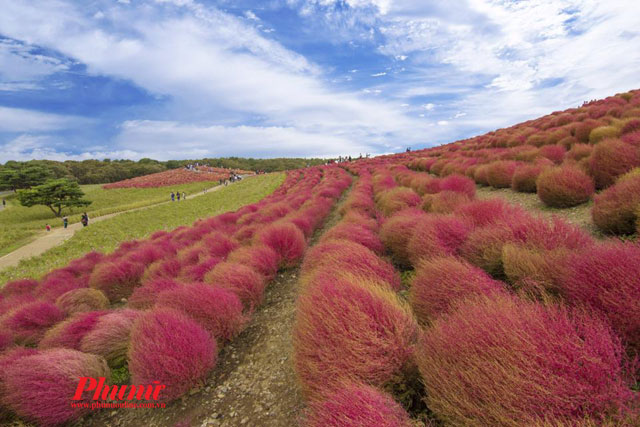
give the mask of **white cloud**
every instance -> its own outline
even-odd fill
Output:
[[[80,117],[60,115],[29,110],[5,107],[0,106],[0,132],[27,132],[54,131],[71,128],[84,126],[91,121]]]
[[[372,74],[371,77],[377,77],[384,76],[388,73],[384,72],[380,72],[378,73]]]

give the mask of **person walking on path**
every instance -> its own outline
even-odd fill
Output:
[[[89,219],[87,214],[86,212],[82,214],[81,218],[81,222],[84,228],[85,227],[89,224],[88,223]]]
[[[177,201],[179,202],[181,197],[180,192],[177,192]]]
[[[186,200],[186,194],[184,191],[182,194],[182,199],[185,200]]]
[[[3,197],[2,202],[3,209],[5,206],[6,208],[6,201]]]
[[[63,220],[63,226],[65,230],[68,226],[68,220],[67,216],[64,216],[62,220]]]
[[[49,232],[51,231],[51,226],[48,224],[46,224],[46,231]]]
[[[175,194],[172,192],[171,191],[170,197],[172,202],[176,201],[175,200]]]

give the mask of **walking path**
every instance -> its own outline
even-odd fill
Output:
[[[79,230],[83,228],[81,223],[69,224],[68,228],[55,228],[49,232],[45,232],[42,236],[10,253],[0,257],[0,271],[6,268],[18,265],[21,260],[40,255],[50,249],[61,244],[65,241],[70,238]],[[155,204],[129,210],[118,212],[97,217],[90,217],[89,226],[93,223],[102,221],[124,213],[142,210],[170,203],[172,201],[166,201]],[[202,192],[189,195],[186,200],[220,189],[224,185],[217,185]],[[182,202],[172,202],[176,204]]]

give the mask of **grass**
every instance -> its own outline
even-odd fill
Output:
[[[164,204],[139,211],[127,212],[106,220],[92,224],[74,234],[74,236],[61,245],[50,250],[39,256],[21,261],[19,265],[0,272],[0,284],[19,278],[38,277],[51,270],[65,265],[71,260],[79,257],[92,250],[108,253],[114,250],[122,241],[144,238],[156,231],[173,229],[179,226],[192,224],[196,219],[215,215],[240,208],[245,205],[256,202],[273,192],[284,181],[284,173],[276,173],[256,176],[192,199],[188,198],[186,202]]]
[[[92,204],[85,208],[78,208],[74,210],[65,210],[62,214],[67,214],[70,224],[79,222],[81,213],[86,211],[90,218],[152,205],[168,201],[170,192],[175,191],[185,192],[188,196],[214,186],[212,182],[200,182],[175,186],[141,189],[133,188],[104,190],[101,185],[86,185],[80,186],[85,194],[85,198],[92,201]],[[29,208],[21,206],[15,194],[3,196],[7,201],[7,207],[0,212],[0,256],[8,253],[27,243],[37,237],[38,232],[42,232],[48,222],[53,228],[62,226],[62,218],[56,218],[49,208],[44,206],[36,206]]]

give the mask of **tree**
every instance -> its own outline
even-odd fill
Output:
[[[0,170],[0,187],[10,189],[15,191],[19,189],[25,189],[45,183],[47,179],[52,176],[51,171],[42,165],[25,163],[18,163],[14,164],[8,164]]]
[[[18,199],[23,206],[30,207],[36,205],[43,205],[49,207],[56,217],[60,217],[62,209],[89,205],[93,202],[82,199],[84,195],[77,182],[66,179],[49,180],[44,184],[25,190],[18,191]]]

